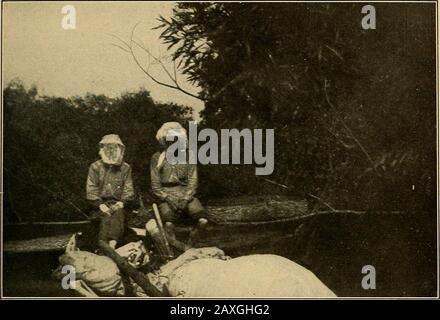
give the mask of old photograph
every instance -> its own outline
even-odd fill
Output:
[[[203,2],[141,1],[2,1],[2,83],[1,298],[119,299],[186,298],[394,299],[435,298],[439,296],[438,214],[437,1],[390,2],[382,1]],[[264,314],[264,307],[250,304],[243,310],[234,305],[226,311]],[[176,307],[170,314],[185,314],[189,310]],[[198,316],[214,310],[193,309]]]

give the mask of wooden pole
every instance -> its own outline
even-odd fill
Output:
[[[103,250],[105,254],[109,257],[116,263],[118,267],[130,277],[144,290],[147,295],[155,297],[163,297],[168,296],[159,290],[153,285],[151,283],[146,276],[146,275],[132,267],[128,262],[117,253],[104,241],[100,239],[99,243],[99,247]]]
[[[160,234],[161,234],[164,241],[168,257],[173,259],[173,255],[163,226],[162,219],[161,219],[159,210],[156,204],[157,203],[153,203],[153,209],[157,223],[159,230]]]

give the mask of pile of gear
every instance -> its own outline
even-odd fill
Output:
[[[75,273],[75,282],[69,286],[75,289],[80,295],[89,297],[106,296],[123,296],[132,295],[140,297],[144,297],[148,296],[144,290],[130,277],[125,274],[114,260],[108,256],[81,250],[77,246],[77,233],[71,237],[63,255],[59,257],[60,266],[56,270],[53,275],[57,280],[61,280],[64,275],[62,272],[64,266],[69,266]],[[202,259],[211,259],[226,260],[230,259],[223,251],[215,247],[205,248],[190,248],[178,257],[170,261],[154,271],[142,273],[151,261],[150,256],[152,252],[147,250],[143,242],[139,241],[126,244],[113,251],[127,262],[130,267],[137,270],[141,274],[160,292],[172,295],[180,295],[177,293],[169,293],[170,281],[179,268],[195,260]],[[151,229],[153,224],[150,220],[149,226]]]
[[[143,280],[149,283],[162,296],[185,297],[337,297],[334,293],[315,276],[312,272],[292,261],[280,256],[268,254],[261,254],[230,258],[221,250],[215,247],[190,248],[176,258],[166,263],[158,269],[148,272],[139,272]],[[120,268],[121,264],[108,257],[85,251],[78,250],[75,245],[75,236],[73,236],[65,252],[59,259],[61,266],[68,265],[74,268],[76,273],[75,290],[83,296],[93,297],[102,296],[127,296],[145,297],[149,296],[141,285],[131,277],[127,276]],[[137,242],[119,248],[114,251],[133,268],[141,269],[150,262],[149,255],[142,242]]]
[[[83,296],[160,296],[205,297],[230,296],[239,297],[330,297],[335,296],[313,273],[293,262],[280,256],[270,255],[252,255],[232,259],[226,256],[223,251],[215,247],[192,249],[192,241],[208,222],[204,215],[204,208],[195,196],[198,184],[197,166],[190,162],[176,163],[168,161],[167,149],[173,142],[169,138],[178,138],[186,142],[186,131],[178,122],[167,122],[159,130],[156,137],[162,148],[153,155],[150,164],[151,185],[153,193],[159,205],[153,204],[154,219],[149,220],[145,225],[145,229],[136,230],[127,226],[127,214],[132,211],[135,197],[130,165],[123,161],[125,146],[118,135],[110,134],[103,137],[99,144],[100,159],[90,165],[86,186],[86,196],[93,210],[91,216],[93,230],[79,239],[74,235],[67,246],[65,252],[60,258],[60,266],[54,274],[58,280],[63,279],[63,266],[69,266],[76,276],[71,286]],[[197,221],[197,226],[190,233],[189,240],[185,245],[174,237],[173,223],[185,216],[189,217]],[[183,154],[187,152],[185,142],[176,151]],[[154,245],[156,256],[149,251],[148,240]],[[184,252],[176,258],[171,246]],[[163,265],[155,267],[155,261]]]

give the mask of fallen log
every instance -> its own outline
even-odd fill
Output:
[[[280,219],[299,217],[308,213],[308,204],[306,200],[278,199],[264,199],[261,201],[256,201],[249,203],[233,203],[232,201],[226,205],[218,205],[208,206],[206,212],[206,216],[209,221],[219,224],[222,224],[232,222],[240,222],[244,223],[248,222],[267,221],[272,221]]]
[[[237,234],[242,234],[242,231],[234,228],[244,228],[249,229],[249,246],[254,246],[255,240],[266,234],[272,237],[271,230],[280,230],[281,234],[292,234],[296,225],[325,216],[335,216],[343,218],[351,216],[359,217],[377,215],[409,216],[419,214],[419,212],[387,211],[371,210],[360,211],[356,210],[338,210],[334,208],[314,208],[305,201],[283,197],[250,197],[249,199],[233,198],[225,200],[212,201],[206,205],[206,214],[209,221],[204,237],[207,239],[198,245],[216,245],[224,249],[235,247],[234,240]],[[4,225],[3,251],[15,253],[45,251],[63,251],[72,233],[83,232],[91,227],[89,221],[79,221],[75,222],[49,222],[10,224]],[[153,210],[145,210],[133,211],[128,216],[128,225],[133,228],[142,229],[144,233],[145,224],[154,217]],[[187,239],[188,235],[194,226],[194,221],[188,219],[187,223],[183,222],[175,225],[174,231],[178,239]],[[186,247],[168,237],[171,246],[183,251]]]
[[[107,256],[111,258],[116,264],[120,269],[121,271],[126,273],[130,277],[144,290],[147,295],[155,297],[163,297],[168,296],[160,291],[155,287],[143,273],[137,270],[133,267],[123,258],[118,254],[104,241],[100,240],[99,242],[99,246]]]

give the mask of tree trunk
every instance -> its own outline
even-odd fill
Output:
[[[281,219],[300,217],[308,214],[308,204],[306,200],[291,200],[281,199],[277,200],[273,199],[264,201],[259,201],[256,199],[250,203],[230,203],[223,205],[207,206],[207,219],[215,223],[221,224],[237,222],[254,222],[271,221]]]

